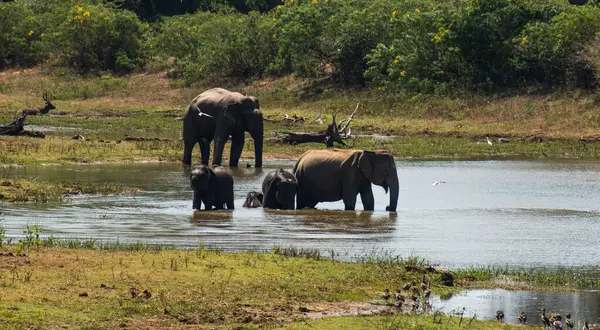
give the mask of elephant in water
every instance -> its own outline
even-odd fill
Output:
[[[253,191],[248,193],[246,200],[243,205],[243,207],[250,208],[258,208],[263,206],[262,202],[263,200],[263,195],[264,194]]]
[[[198,95],[190,104],[182,117],[183,125],[182,135],[184,143],[184,151],[182,159],[182,164],[191,165],[191,156],[194,146],[198,143],[200,148],[202,164],[209,165],[210,151],[210,145],[214,138],[214,149],[212,165],[221,165],[224,146],[230,135],[232,140],[229,162],[229,167],[237,167],[244,146],[245,132],[249,132],[254,141],[255,155],[255,167],[262,168],[263,136],[263,116],[259,107],[259,102],[256,97],[243,95],[237,92],[232,92],[222,88],[212,88]]]
[[[227,168],[218,167],[213,170],[205,165],[195,165],[190,174],[190,184],[193,191],[193,209],[197,210],[201,210],[201,205],[203,202],[206,210],[210,210],[214,208],[218,210],[223,209],[226,205],[229,210],[234,209],[234,194],[233,190],[234,182],[231,172]]]
[[[263,202],[263,207],[268,208],[286,210],[293,210],[295,199],[298,189],[298,182],[293,174],[283,170],[280,167],[279,169],[268,174],[263,181],[262,186],[262,191],[264,195]]]
[[[371,151],[331,149],[307,151],[300,157],[293,170],[299,184],[299,190],[297,200],[297,208],[302,209],[306,207],[313,208],[320,202],[329,202],[343,200],[346,210],[354,210],[358,193],[360,194],[364,209],[368,211],[374,210],[374,200],[371,183],[384,187],[386,194],[390,190],[389,204],[385,210],[396,212],[399,190],[399,186],[395,162],[392,154],[385,151]]]

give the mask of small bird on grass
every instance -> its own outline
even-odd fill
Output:
[[[503,318],[504,318],[504,314],[502,310],[498,310],[495,314],[496,319],[500,322],[502,322]]]
[[[521,323],[525,324],[527,319],[527,317],[525,313],[521,310],[518,315],[517,317],[519,321],[519,323]]]
[[[390,294],[389,289],[385,289],[384,292],[383,297],[386,302],[387,304],[387,302],[390,298],[391,295]]]
[[[540,316],[542,323],[547,327],[551,326],[550,325],[550,321],[549,319],[545,314],[545,307],[542,311],[542,314]]]
[[[490,141],[489,137],[486,137],[488,145],[492,146],[493,144],[491,140]]]

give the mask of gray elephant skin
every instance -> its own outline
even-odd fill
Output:
[[[214,170],[204,164],[194,166],[190,173],[190,184],[193,191],[193,210],[201,210],[201,205],[204,204],[205,210],[210,210],[215,209],[220,210],[226,207],[230,210],[234,209],[234,194],[233,190],[234,182],[231,172],[227,168],[217,167]]]
[[[264,196],[263,201],[263,208],[279,209],[284,210],[293,210],[295,207],[295,199],[298,189],[298,182],[293,174],[280,168],[268,174],[262,182],[262,191]]]
[[[258,98],[252,96],[248,96],[221,88],[212,88],[198,95],[188,106],[182,118],[183,124],[182,136],[184,141],[184,151],[182,159],[182,164],[191,165],[192,152],[197,142],[200,148],[202,164],[209,165],[210,151],[210,144],[214,139],[214,148],[212,165],[221,165],[224,146],[230,135],[232,141],[229,162],[229,167],[237,167],[244,146],[245,132],[249,132],[254,141],[255,153],[255,167],[262,168],[263,136],[263,116],[260,110]]]
[[[253,191],[248,193],[245,201],[243,205],[243,207],[248,208],[258,208],[263,206],[262,204],[263,198],[263,194],[255,191]]]
[[[360,194],[365,211],[374,211],[374,200],[371,183],[383,187],[386,192],[390,192],[389,204],[385,210],[395,212],[398,200],[399,186],[395,162],[392,154],[385,151],[327,149],[306,151],[299,159],[295,166],[293,171],[299,183],[299,189],[297,199],[297,209],[313,208],[320,202],[330,202],[343,200],[346,210],[355,210],[357,195]]]

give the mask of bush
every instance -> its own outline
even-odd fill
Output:
[[[171,57],[173,68],[189,82],[204,80],[213,81],[226,78],[243,79],[253,77],[261,77],[265,72],[275,53],[275,44],[272,38],[273,30],[272,20],[265,16],[254,12],[247,15],[233,14],[223,15],[201,12],[196,14],[170,18],[165,21],[161,31],[152,42],[152,47],[156,55],[156,61],[167,63]]]
[[[585,47],[597,38],[596,37],[600,32],[600,8],[591,6],[573,6],[557,15],[549,22],[540,22],[530,23],[524,28],[520,37],[515,39],[514,42],[517,48],[523,76],[538,82],[549,85],[568,83],[590,87],[595,79],[590,77],[596,73],[592,66],[597,64],[597,52],[593,47]]]
[[[57,27],[57,32],[53,34],[53,42],[60,46],[57,50],[60,63],[85,73],[108,70],[120,73],[130,72],[145,63],[145,57],[143,43],[143,35],[149,26],[143,24],[132,12],[116,9],[110,6],[101,4],[81,3],[70,8],[68,17]]]
[[[47,44],[44,39],[44,28],[43,21],[35,14],[31,8],[20,2],[0,2],[0,70],[10,67],[17,66],[30,66],[36,64],[47,56]]]

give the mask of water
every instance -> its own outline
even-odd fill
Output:
[[[247,191],[259,190],[263,178],[269,171],[279,167],[291,170],[293,161],[266,162],[263,169],[241,168],[235,170],[235,211],[193,212],[187,173],[179,164],[143,164],[7,167],[0,168],[0,176],[37,178],[45,180],[64,180],[119,184],[141,188],[145,191],[135,196],[86,196],[74,198],[67,203],[14,205],[0,204],[0,225],[7,229],[9,237],[20,237],[25,224],[41,226],[58,237],[107,239],[131,242],[167,243],[191,248],[199,243],[218,244],[225,250],[270,249],[276,246],[291,246],[322,249],[327,256],[332,250],[342,259],[383,250],[406,257],[413,255],[421,256],[444,267],[465,267],[475,265],[505,265],[533,267],[579,266],[599,263],[600,201],[600,163],[585,161],[398,161],[398,173],[401,185],[398,212],[392,215],[384,210],[389,201],[382,188],[374,186],[375,212],[343,212],[343,202],[317,204],[320,210],[280,211],[242,208]],[[446,181],[433,187],[433,181]],[[359,199],[356,210],[363,209]]]
[[[557,313],[562,316],[563,327],[565,328],[566,313],[570,311],[576,329],[580,329],[586,320],[591,324],[599,322],[597,316],[600,315],[600,295],[596,292],[575,292],[571,293],[535,291],[509,291],[497,289],[498,290],[469,290],[459,295],[452,296],[450,299],[442,300],[437,297],[432,298],[433,311],[438,310],[450,314],[456,314],[462,312],[466,323],[474,316],[478,319],[489,319],[494,320],[496,311],[501,310],[505,313],[504,322],[513,323],[519,323],[517,316],[521,309],[527,316],[527,324],[543,326],[540,316],[543,308],[545,308],[547,317],[551,312]]]

